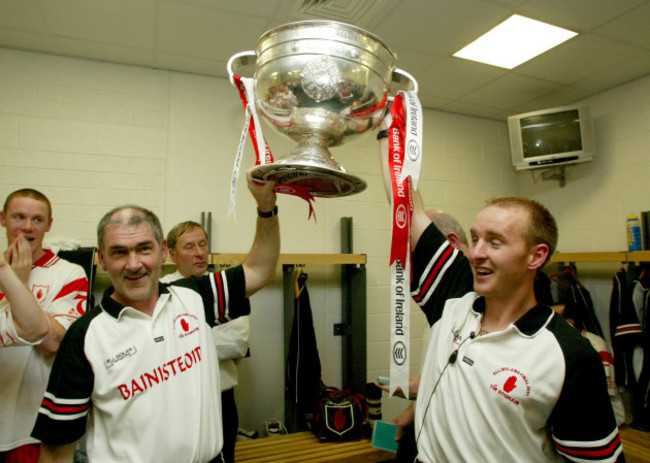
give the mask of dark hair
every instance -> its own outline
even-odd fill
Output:
[[[130,226],[135,227],[143,223],[148,224],[153,230],[155,238],[161,248],[164,239],[161,225],[159,220],[153,212],[139,206],[131,205],[127,205],[117,207],[106,213],[99,223],[97,228],[98,246],[103,252],[103,239],[107,228],[111,226]],[[130,211],[130,214],[124,219],[114,219],[113,216],[122,211]]]
[[[558,304],[562,304],[565,306],[562,312],[562,316],[566,319],[572,319],[575,327],[580,330],[585,330],[585,323],[584,308],[581,306],[571,301],[563,301]]]
[[[48,219],[52,218],[52,207],[50,202],[48,198],[42,193],[34,189],[28,188],[17,190],[9,194],[6,199],[3,208],[3,212],[7,212],[8,205],[12,199],[19,197],[25,197],[33,199],[39,201],[43,202],[47,205],[48,211]]]
[[[207,234],[203,227],[198,223],[194,221],[187,221],[179,223],[175,226],[168,232],[167,239],[167,245],[169,249],[174,249],[177,241],[180,236],[197,228],[201,230],[207,239]]]
[[[555,251],[557,245],[558,235],[558,227],[555,219],[546,207],[536,201],[527,198],[506,196],[489,199],[486,203],[487,206],[518,207],[523,208],[529,212],[530,217],[527,234],[527,241],[531,247],[540,244],[546,244],[549,248],[548,260]]]

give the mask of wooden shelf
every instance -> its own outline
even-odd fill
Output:
[[[280,254],[278,265],[303,265],[312,264],[335,265],[355,264],[360,265],[365,265],[367,261],[365,254],[348,254],[344,253],[338,254],[287,254]],[[238,265],[242,263],[248,254],[246,253],[222,253],[218,254],[213,254],[209,256],[209,263],[219,266],[227,266]],[[174,266],[174,262],[168,257],[163,265],[167,265]],[[98,260],[96,255],[94,263],[98,264]]]
[[[551,257],[550,262],[555,263],[584,262],[616,262],[620,263],[637,262],[650,262],[650,251],[636,251],[632,252],[582,252],[556,253]]]
[[[280,254],[279,259],[279,265],[298,265],[315,264],[336,265],[353,264],[366,265],[366,254]],[[220,254],[213,254],[210,256],[212,264],[219,266],[237,265],[242,263],[248,254],[242,253],[222,253]]]

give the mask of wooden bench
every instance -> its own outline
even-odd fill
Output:
[[[335,443],[320,442],[311,432],[300,432],[282,436],[261,438],[248,441],[240,441],[236,443],[235,459],[236,463],[325,463],[329,462],[348,463],[373,463],[392,460],[396,454],[371,447],[369,440],[365,439],[358,441]],[[627,427],[619,429],[627,463],[650,463],[650,433],[645,432]]]
[[[275,437],[267,437],[244,441],[237,441],[235,449],[235,463],[324,463],[330,462],[345,463],[373,463],[394,460],[395,454],[391,452],[373,448],[369,439],[347,442],[321,442],[310,432],[300,432]]]
[[[650,433],[645,432],[632,428],[627,427],[619,429],[619,430],[627,463],[650,463]]]

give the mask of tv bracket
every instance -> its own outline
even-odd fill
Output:
[[[559,187],[564,187],[566,183],[565,166],[558,166],[542,171],[541,174],[541,180],[559,180]]]

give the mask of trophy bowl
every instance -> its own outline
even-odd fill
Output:
[[[366,183],[360,178],[347,172],[330,154],[329,147],[338,146],[376,128],[384,116],[389,105],[391,82],[406,83],[417,90],[417,85],[411,76],[395,67],[397,56],[378,37],[355,26],[339,22],[326,20],[307,20],[282,25],[263,34],[257,42],[256,50],[236,54],[228,61],[228,69],[231,76],[241,68],[255,64],[254,81],[254,103],[258,111],[273,129],[297,142],[298,146],[287,155],[271,163],[257,166],[251,174],[259,181],[274,180],[279,184],[306,187],[315,197],[339,197],[358,193],[366,189]]]

